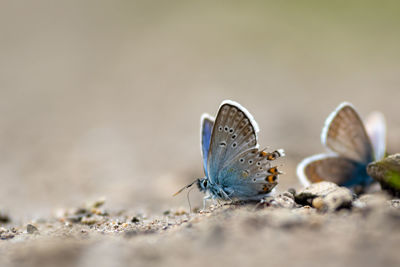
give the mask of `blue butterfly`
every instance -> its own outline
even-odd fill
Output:
[[[375,160],[379,160],[384,157],[386,144],[385,140],[386,132],[386,126],[384,118],[381,113],[375,112],[368,116],[364,127],[363,122],[353,106],[349,103],[343,101],[337,108],[327,119],[321,135],[321,142],[327,148],[328,153],[315,155],[305,159],[297,166],[297,174],[303,186],[307,186],[311,183],[322,181],[330,181],[342,186],[363,190],[374,181],[367,173],[366,168],[369,163]]]
[[[284,156],[284,151],[280,149],[269,153],[258,149],[257,136],[258,128],[257,124],[249,112],[239,104],[233,101],[227,100],[222,102],[215,119],[209,115],[203,114],[201,118],[201,148],[205,177],[196,180],[176,193],[176,194],[196,183],[200,191],[204,192],[208,194],[204,199],[204,205],[206,200],[211,198],[216,199],[231,200],[235,199],[244,200],[259,200],[269,194],[277,184],[278,175],[281,174],[278,170],[277,166],[272,166],[272,161],[280,157]]]

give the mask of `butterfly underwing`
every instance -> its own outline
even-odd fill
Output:
[[[251,114],[243,107],[234,101],[226,100],[221,104],[214,122],[211,116],[203,115],[201,128],[203,161],[205,174],[204,178],[198,179],[197,184],[200,190],[208,193],[211,198],[248,200],[249,199],[260,199],[272,191],[277,184],[278,175],[280,174],[278,167],[273,165],[273,161],[284,155],[284,151],[281,149],[271,152],[267,152],[258,149],[259,146],[257,140],[258,126]]]
[[[327,153],[320,154],[309,157],[298,164],[297,173],[299,179],[303,186],[307,186],[313,183],[323,181],[330,181],[340,185],[363,190],[366,186],[370,185],[373,180],[368,174],[366,168],[368,164],[374,160],[378,160],[382,159],[385,153],[385,145],[386,127],[384,118],[382,114],[377,112],[371,114],[367,119],[365,125],[355,109],[350,103],[342,102],[336,109],[327,119],[321,135],[321,142],[327,148]]]
[[[284,156],[284,150],[280,149],[270,152],[263,150],[259,150],[257,138],[258,126],[251,114],[246,109],[236,102],[230,100],[226,100],[222,102],[215,118],[204,113],[201,118],[201,150],[205,177],[197,179],[191,184],[181,189],[178,193],[196,183],[200,191],[204,192],[208,195],[204,199],[216,199],[231,200],[235,199],[242,200],[257,200],[261,199],[270,193],[278,183],[278,177],[281,173],[273,162],[277,159]]]

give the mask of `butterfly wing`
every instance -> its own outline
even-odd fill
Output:
[[[203,162],[204,172],[207,176],[207,170],[208,152],[209,152],[211,136],[214,123],[214,118],[211,116],[207,114],[203,114],[201,117],[201,149]]]
[[[239,154],[243,153],[244,151],[253,149],[257,147],[257,135],[258,127],[257,125],[247,111],[237,103],[227,100],[222,102],[217,114],[212,133],[208,158],[208,177],[212,183],[219,183],[219,172],[226,163]]]
[[[373,147],[360,117],[351,104],[344,102],[338,106],[338,107],[327,119],[321,135],[322,142],[327,148],[343,157],[366,164],[372,161],[374,157]]]
[[[208,177],[211,183],[219,186],[225,190],[231,197],[246,198],[250,198],[256,195],[261,191],[267,194],[276,184],[276,180],[278,173],[276,168],[271,168],[270,161],[283,155],[283,150],[268,153],[258,150],[257,136],[258,126],[249,112],[236,102],[226,100],[221,105],[218,112],[213,129],[208,157]]]
[[[308,186],[312,183],[323,181],[329,181],[337,184],[341,186],[351,187],[357,185],[367,185],[372,181],[366,171],[366,165],[348,158],[340,157],[334,154],[318,154],[305,159],[297,166],[297,174],[303,186]]]
[[[271,191],[277,184],[278,177],[280,173],[277,166],[273,166],[273,161],[284,155],[284,151],[280,149],[270,153],[260,151],[256,148],[251,150],[247,150],[240,154],[239,154],[232,160],[228,163],[224,165],[223,169],[219,171],[220,183],[226,192],[228,192],[231,198],[248,199],[260,199]]]
[[[375,154],[375,160],[378,161],[384,158],[386,150],[386,124],[385,119],[383,114],[379,112],[374,112],[369,115],[365,121],[365,124],[366,130],[370,138]]]

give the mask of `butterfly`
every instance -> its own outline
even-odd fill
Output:
[[[327,153],[315,155],[307,158],[297,165],[297,174],[303,186],[322,181],[328,181],[333,182],[339,185],[359,190],[364,190],[366,186],[371,184],[373,180],[367,173],[366,167],[372,161],[381,159],[385,156],[386,142],[386,127],[385,120],[382,114],[378,112],[374,112],[367,117],[364,124],[354,107],[349,103],[343,101],[327,119],[321,135],[321,141],[328,151]]]
[[[257,140],[258,126],[251,114],[246,109],[236,102],[229,100],[224,100],[220,106],[215,119],[211,116],[207,114],[203,114],[201,118],[201,150],[205,177],[197,179],[192,183],[186,186],[176,193],[177,194],[196,183],[199,190],[208,194],[204,199],[204,205],[206,200],[211,198],[216,199],[231,200],[235,199],[244,200],[260,200],[271,192],[277,184],[278,175],[281,174],[277,166],[273,166],[272,162],[278,158],[284,156],[284,151],[281,149],[270,152],[259,150],[259,146]]]

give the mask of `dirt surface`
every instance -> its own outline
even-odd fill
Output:
[[[270,198],[268,202],[261,205],[239,203],[211,206],[208,210],[189,214],[181,210],[164,212],[163,216],[133,215],[127,212],[110,213],[96,208],[88,210],[78,209],[69,214],[67,210],[57,219],[40,220],[31,225],[16,227],[10,230],[0,229],[2,242],[0,244],[1,266],[94,266],[188,266],[236,265],[257,266],[261,264],[284,265],[292,261],[298,266],[342,266],[346,265],[369,266],[398,266],[399,258],[396,248],[400,245],[400,200],[389,200],[385,194],[364,195],[360,200],[354,201],[352,210],[344,209],[331,213],[323,213],[309,206],[287,207],[289,197],[282,203],[282,195]]]
[[[0,266],[65,266],[190,265],[220,264],[330,266],[399,266],[399,218],[397,201],[379,194],[370,196],[372,203],[363,205],[355,198],[347,208],[335,211],[282,204],[280,197],[256,208],[256,204],[222,205],[202,213],[190,213],[185,193],[173,198],[172,194],[186,184],[203,175],[199,146],[199,120],[203,111],[214,115],[222,100],[231,99],[240,103],[252,113],[260,127],[259,147],[284,148],[288,156],[280,163],[285,174],[280,177],[277,194],[284,194],[289,188],[302,189],[295,174],[296,164],[306,156],[323,152],[319,136],[326,117],[342,101],[352,102],[363,117],[377,109],[385,114],[388,127],[387,147],[389,153],[400,152],[400,118],[398,114],[400,56],[399,49],[400,5],[395,1],[335,1],[331,3],[316,1],[254,1],[226,3],[182,1],[14,1],[2,1],[0,14]],[[191,205],[197,210],[202,204],[202,195],[194,190],[190,194]],[[107,201],[98,207],[83,204],[103,197]]]

